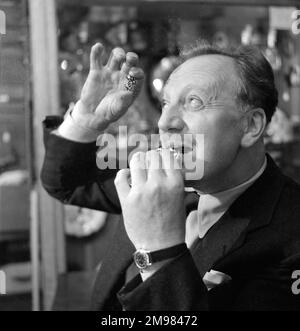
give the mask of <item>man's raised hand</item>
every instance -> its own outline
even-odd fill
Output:
[[[130,52],[126,53],[122,48],[114,48],[106,64],[103,63],[104,51],[104,46],[98,42],[92,47],[90,55],[90,70],[86,81],[82,90],[80,100],[76,109],[72,112],[72,117],[82,126],[92,130],[101,132],[112,122],[116,121],[126,112],[137,96],[142,86],[144,75],[143,70],[138,67],[138,58],[137,54]],[[128,89],[128,76],[129,74],[136,84],[132,84],[132,88]]]

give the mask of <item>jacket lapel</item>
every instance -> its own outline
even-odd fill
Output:
[[[199,239],[191,253],[199,272],[202,277],[210,270],[215,263],[217,261],[224,256],[226,256],[234,245],[238,248],[242,245],[245,237],[245,231],[250,221],[248,218],[234,217],[228,212],[223,215],[223,216],[207,233],[203,239]]]
[[[202,276],[208,271],[218,262],[242,246],[246,238],[248,233],[268,225],[271,221],[274,210],[284,184],[284,177],[279,170],[272,159],[267,154],[267,165],[266,169],[259,179],[238,198],[221,218],[208,232],[202,240],[200,239],[192,252],[194,260],[199,271]]]

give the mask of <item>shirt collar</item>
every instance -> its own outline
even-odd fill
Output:
[[[241,192],[242,192],[250,186],[261,176],[265,169],[267,164],[267,159],[265,158],[262,166],[261,167],[251,178],[244,182],[236,186],[226,190],[211,194],[201,194],[199,191],[195,190],[201,197],[214,197],[217,199],[222,201],[225,197],[235,195]]]

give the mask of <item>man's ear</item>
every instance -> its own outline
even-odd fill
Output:
[[[266,125],[266,116],[264,110],[260,108],[250,109],[245,115],[244,120],[244,133],[241,142],[241,146],[247,148],[253,146],[262,136],[264,132]]]

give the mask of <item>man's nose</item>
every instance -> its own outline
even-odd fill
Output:
[[[163,111],[161,116],[158,122],[158,127],[160,131],[167,132],[180,132],[184,129],[185,125],[185,123],[182,118],[180,114],[170,108],[167,110]]]

